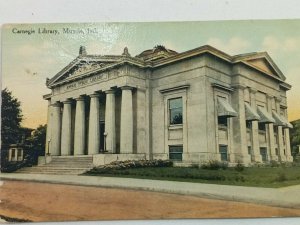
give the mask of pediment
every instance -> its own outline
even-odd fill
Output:
[[[66,73],[58,79],[56,81],[58,82],[69,78],[70,77],[75,77],[83,75],[89,73],[95,72],[101,69],[111,65],[115,63],[109,62],[80,62],[73,67]]]
[[[269,55],[265,52],[261,52],[259,53],[252,53],[241,55],[235,56],[234,59],[235,62],[243,62],[267,74],[282,80],[285,80],[286,78]]]
[[[247,60],[248,63],[267,73],[279,78],[281,77],[276,73],[276,72],[272,66],[270,64],[265,58],[259,58],[257,59]]]
[[[83,75],[90,74],[94,73],[102,69],[110,66],[116,63],[117,62],[112,61],[106,62],[108,61],[95,61],[75,60],[63,69],[55,76],[50,80],[48,81],[47,85],[51,85],[51,86],[64,81],[65,80],[71,79],[77,77],[79,77]]]

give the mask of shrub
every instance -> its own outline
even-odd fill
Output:
[[[228,168],[228,163],[226,162],[222,162],[215,160],[212,160],[208,161],[208,162],[201,165],[201,168],[204,169],[217,170],[222,169],[224,170]]]
[[[172,161],[166,160],[128,160],[126,161],[116,161],[109,163],[111,164],[103,165],[98,167],[94,167],[93,169],[87,172],[87,173],[94,174],[104,174],[108,172],[109,171],[117,170],[121,170],[133,168],[137,168],[154,167],[172,167],[173,163]]]
[[[273,167],[279,167],[280,165],[280,163],[274,160],[271,160],[270,162],[270,166]]]
[[[285,174],[283,173],[279,174],[275,179],[275,181],[279,182],[283,182],[288,180]]]
[[[239,161],[238,162],[234,168],[236,171],[240,172],[244,170],[245,168],[243,164]]]

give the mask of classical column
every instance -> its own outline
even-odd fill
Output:
[[[286,161],[286,155],[284,154],[284,150],[283,135],[283,131],[282,126],[278,126],[277,130],[278,134],[277,138],[278,142],[277,141],[278,145],[279,159],[279,160],[283,162]]]
[[[286,161],[292,162],[293,160],[293,156],[292,158],[291,152],[290,141],[289,128],[284,128],[284,133],[285,143],[286,157]]]
[[[278,161],[278,156],[276,155],[275,146],[274,128],[274,124],[273,123],[269,123],[268,125],[267,123],[268,131],[269,142],[270,156],[270,160],[273,160]],[[267,94],[267,110],[270,115],[272,115],[272,104],[273,96]]]
[[[97,94],[94,94],[90,95],[91,99],[90,104],[89,123],[88,142],[88,155],[98,154],[99,153],[100,143],[100,116],[99,99],[99,95]]]
[[[12,161],[12,149],[10,148],[8,152],[9,153],[8,156],[8,160],[9,162]]]
[[[76,103],[75,122],[74,141],[74,155],[82,155],[84,154],[85,146],[85,105],[84,98],[80,96],[79,98],[76,98]]]
[[[51,105],[51,112],[52,110],[51,116],[51,120],[50,118],[51,124],[51,135],[50,142],[48,139],[50,145],[49,148],[49,153],[52,155],[56,156],[60,155],[61,151],[60,152],[61,142],[61,106],[59,102],[57,102]]]
[[[236,85],[234,86],[235,90],[232,96],[232,104],[234,108],[238,112],[238,116],[233,118],[233,140],[234,142],[232,146],[233,149],[234,159],[235,162],[239,161],[246,164],[251,162],[251,157],[248,153],[247,142],[246,121],[245,113],[245,109],[244,92],[245,86],[241,85]]]
[[[51,133],[51,109],[52,109],[51,105],[51,101],[52,100],[48,99],[48,103],[47,120],[46,136],[45,151],[45,155],[50,154],[50,149]]]
[[[17,148],[15,148],[15,156],[14,154],[15,161],[18,161],[18,155],[19,149]]]
[[[257,120],[253,120],[251,126],[251,141],[253,153],[252,157],[251,155],[253,161],[256,162],[262,162],[262,157],[260,153],[259,144],[259,139],[258,126],[258,122]],[[256,90],[252,88],[250,88],[250,99],[251,107],[253,107],[257,112],[256,107]]]
[[[61,144],[61,155],[71,155],[71,127],[71,101],[69,100],[62,102],[64,103],[62,121],[62,127]]]
[[[106,151],[110,152],[111,153],[115,153],[116,151],[116,145],[115,122],[115,95],[113,90],[109,90],[105,92],[106,94],[106,98],[105,117],[105,133],[106,139],[105,137],[106,143]]]
[[[278,126],[277,129],[277,139],[279,156],[279,160],[283,162],[284,161],[286,161],[286,154],[285,156],[284,151],[283,134],[283,130],[282,126]],[[280,115],[280,106],[281,98],[275,98],[276,108],[277,114]]]
[[[133,118],[132,97],[132,89],[133,88],[125,86],[127,87],[122,87],[122,93],[121,114],[121,118],[120,137],[120,152],[123,153],[133,153]]]

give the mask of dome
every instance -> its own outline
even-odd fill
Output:
[[[166,48],[162,45],[156,45],[153,49],[149,49],[144,51],[135,57],[141,58],[146,61],[154,61],[165,58],[178,54],[176,51],[169,49]]]

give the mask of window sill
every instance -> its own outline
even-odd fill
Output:
[[[171,130],[182,129],[183,127],[183,125],[181,124],[177,124],[179,125],[169,125],[168,129]]]
[[[223,125],[218,125],[218,129],[220,130],[227,131],[228,127]]]

